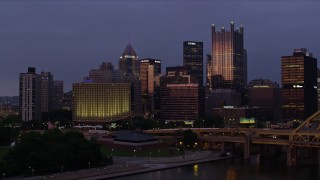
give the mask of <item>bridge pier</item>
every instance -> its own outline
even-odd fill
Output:
[[[294,166],[297,166],[297,151],[296,147],[290,146],[289,146],[287,150],[287,166],[292,166],[290,167]]]
[[[308,165],[315,165],[319,164],[318,159],[318,155],[319,151],[317,148],[303,147],[292,147],[292,146],[288,148],[287,153],[287,166],[291,166]]]
[[[251,137],[250,133],[246,133],[245,137],[243,138],[245,138],[244,145],[244,153],[243,158],[246,159],[250,159],[250,145]]]
[[[222,154],[226,152],[226,142],[222,141],[221,143],[220,152]]]

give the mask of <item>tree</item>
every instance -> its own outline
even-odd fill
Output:
[[[19,134],[20,130],[20,127],[22,123],[22,118],[21,120],[20,116],[12,115],[10,115],[1,121],[0,126],[0,145],[4,145],[6,146],[11,144],[16,138]]]
[[[187,148],[192,148],[196,146],[198,142],[197,134],[191,130],[189,130],[191,129],[187,130],[183,132],[182,141],[184,147]]]
[[[39,174],[56,172],[60,172],[62,165],[65,170],[74,170],[84,168],[88,168],[88,162],[92,168],[93,167],[107,164],[107,158],[103,156],[99,145],[94,141],[86,140],[82,134],[78,132],[68,132],[64,133],[57,129],[47,130],[44,134],[34,132],[23,134],[20,141],[16,143],[16,145],[12,150],[11,149],[5,158],[3,170],[8,175],[17,175],[21,174],[26,175],[30,175],[30,169],[34,169]]]

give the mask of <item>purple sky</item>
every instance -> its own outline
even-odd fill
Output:
[[[210,53],[211,39],[210,29],[212,23],[219,27],[224,26],[229,30],[230,21],[234,20],[236,28],[244,24],[245,38],[245,47],[248,52],[248,79],[267,78],[280,83],[280,60],[282,55],[291,55],[294,48],[305,47],[318,59],[320,50],[319,42],[320,16],[319,12],[320,2],[314,1],[278,1],[274,0],[244,1],[224,1],[214,0],[210,1],[188,0],[163,1],[157,0],[149,1],[99,0],[91,1],[87,0],[29,1],[0,1],[0,85],[0,96],[18,95],[18,78],[20,72],[26,72],[29,66],[35,66],[38,73],[42,71],[49,71],[53,73],[56,80],[65,80],[65,91],[69,91],[73,82],[81,81],[91,68],[96,68],[104,61],[111,61],[118,70],[118,60],[128,42],[129,32],[131,36],[131,43],[140,58],[148,57],[161,59],[163,73],[166,66],[182,65],[182,43],[186,40],[204,41],[204,54]]]

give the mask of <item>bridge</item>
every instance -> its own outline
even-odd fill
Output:
[[[249,158],[250,154],[250,145],[254,144],[271,145],[279,145],[287,147],[287,162],[288,166],[297,166],[297,148],[312,148],[318,150],[320,149],[320,110],[312,115],[308,118],[295,129],[282,129],[260,128],[185,128],[167,129],[145,130],[145,133],[157,135],[161,139],[173,139],[183,131],[189,129],[198,134],[199,140],[203,142],[220,142],[239,143],[243,144],[244,148],[244,159]],[[313,155],[316,153],[312,153]]]

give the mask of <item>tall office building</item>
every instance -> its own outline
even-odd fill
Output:
[[[304,120],[317,111],[317,59],[313,57],[311,53],[308,53],[306,49],[303,48],[299,49],[295,49],[292,56],[282,56],[281,60],[282,100],[282,121],[290,121],[294,120],[298,121],[302,121]]]
[[[79,122],[98,123],[104,123],[119,120],[126,118],[131,117],[131,83],[73,83],[73,121]]]
[[[184,41],[183,44],[183,66],[187,66],[190,67],[190,73],[192,81],[194,79],[195,81],[191,83],[197,83],[202,86],[203,86],[203,42],[189,41]]]
[[[140,62],[140,79],[141,81],[142,93],[153,93],[154,91],[154,83],[155,79],[154,78],[160,74],[161,74],[161,60],[155,59],[147,58],[145,59],[141,59]]]
[[[154,114],[154,101],[155,81],[155,77],[159,75],[161,72],[161,61],[157,59],[145,58],[147,59],[141,59],[140,62],[140,78],[141,82],[142,100],[142,109],[144,116],[148,117]]]
[[[20,113],[21,117],[24,122],[32,120],[41,120],[41,76],[37,74],[34,67],[29,67],[27,73],[20,73],[19,78],[19,105]]]
[[[52,76],[51,72],[41,72],[40,76],[41,76],[41,95],[41,111],[44,112],[49,112],[51,107],[50,108],[52,90],[53,80],[53,74]]]
[[[162,106],[161,115],[161,119],[168,121],[178,121],[183,122],[186,124],[193,124],[193,122],[197,120],[201,117],[203,117],[203,107],[201,107],[202,103],[199,101],[203,101],[201,93],[201,87],[199,87],[199,84],[166,84],[165,87],[161,93],[161,103],[162,101],[161,108]]]
[[[207,64],[207,83],[210,89],[232,89],[241,90],[246,83],[247,71],[246,55],[246,51],[244,48],[244,39],[243,37],[244,33],[244,29],[242,24],[239,29],[235,29],[233,21],[231,21],[230,30],[231,31],[227,31],[223,26],[220,31],[216,31],[215,25],[212,25],[212,59]]]
[[[204,88],[197,83],[190,83],[190,77],[189,73],[190,67],[182,66],[178,66],[174,67],[166,67],[167,75],[160,77],[160,93],[159,91],[160,99],[161,119],[167,121],[177,121],[184,122],[187,124],[193,124],[194,121],[204,117],[204,110],[205,112],[204,103],[205,103],[204,96]]]
[[[52,84],[51,103],[51,110],[54,110],[63,109],[63,106],[62,102],[64,98],[63,83],[63,81],[59,80],[54,80]]]
[[[41,77],[41,112],[48,112],[62,108],[63,90],[63,81],[60,81],[54,80],[53,75],[51,72],[44,72],[42,71],[40,75]]]
[[[123,72],[123,74],[130,75],[139,76],[140,66],[140,62],[138,59],[137,53],[136,53],[131,45],[132,44],[128,44],[125,49],[121,56],[120,55],[119,64],[119,70]]]
[[[281,90],[276,82],[273,82],[267,79],[254,79],[256,80],[251,80],[248,85],[248,105],[251,106],[257,106],[266,109],[270,110],[270,115],[267,121],[274,121],[278,122],[281,121]]]

